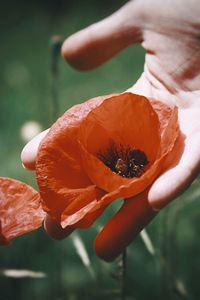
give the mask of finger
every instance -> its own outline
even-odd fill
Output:
[[[65,59],[73,66],[81,70],[87,70],[95,68],[103,63],[131,44],[142,41],[142,32],[141,28],[142,20],[141,8],[138,4],[139,1],[130,1],[113,15],[78,32],[66,39],[62,47],[62,53]]]
[[[198,174],[200,167],[200,138],[198,137],[199,133],[192,136],[184,141],[184,145],[181,146],[180,138],[175,147],[173,153],[169,156],[173,157],[176,153],[176,149],[179,148],[184,147],[183,152],[180,159],[179,157],[179,163],[175,163],[172,159],[171,165],[168,170],[164,173],[154,182],[149,191],[148,198],[149,203],[154,210],[159,210],[162,208],[184,191],[192,182]]]
[[[54,220],[48,215],[47,215],[44,221],[44,227],[49,236],[53,238],[53,239],[60,240],[64,239],[66,237],[72,233],[74,229],[73,230],[72,226],[67,226],[66,228],[62,228],[60,224],[60,223],[55,220]]]
[[[95,241],[94,246],[95,251],[97,255],[101,258],[106,261],[111,261],[117,257],[131,242],[144,227],[152,220],[156,213],[152,209],[149,204],[147,200],[147,191],[133,198],[126,199],[123,205],[116,215],[110,219],[103,229],[98,235]]]
[[[48,133],[49,129],[47,129],[39,134],[30,141],[23,149],[21,153],[21,157],[22,163],[25,168],[30,170],[34,170],[35,168],[35,162],[38,150],[39,145],[42,140],[46,135]]]

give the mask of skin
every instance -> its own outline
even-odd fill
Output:
[[[168,0],[164,1],[156,0],[137,0],[129,2],[113,15],[78,32],[66,39],[62,47],[62,54],[66,61],[76,68],[84,71],[96,68],[125,48],[134,43],[140,43],[146,51],[144,70],[139,79],[128,91],[162,101],[170,106],[177,106],[181,135],[175,146],[174,152],[166,162],[163,173],[152,185],[149,190],[130,200],[132,204],[138,197],[149,205],[149,214],[146,219],[141,221],[142,228],[154,215],[153,211],[158,211],[174,199],[187,188],[199,173],[200,165],[200,41],[200,6],[198,0]],[[27,144],[22,152],[22,162],[26,168],[34,170],[35,160],[39,143],[46,133],[45,131]],[[102,242],[100,233],[95,246],[96,251],[101,257],[106,247],[106,243]],[[121,235],[126,236],[127,232],[135,234],[135,224],[124,226]],[[123,216],[126,209],[126,204],[110,222],[114,221]],[[120,241],[111,240],[115,238],[110,234],[110,247],[116,247]],[[142,220],[144,212],[139,210],[136,217]],[[112,255],[108,256],[107,260],[112,259]],[[131,216],[129,207],[129,218],[136,216]],[[105,228],[109,229],[109,221]]]

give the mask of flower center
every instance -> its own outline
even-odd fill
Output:
[[[133,149],[129,147],[125,148],[122,144],[118,146],[114,144],[107,151],[103,153],[98,153],[98,158],[108,167],[114,172],[119,175],[127,178],[140,177],[144,171],[145,166],[148,164],[148,160],[146,154],[142,151],[138,149]]]

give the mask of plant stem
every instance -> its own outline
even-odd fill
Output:
[[[53,123],[57,119],[59,110],[58,91],[58,86],[59,70],[58,63],[60,55],[60,51],[62,43],[62,39],[59,35],[56,35],[52,36],[50,41],[51,49],[51,61],[50,65],[51,75],[51,87],[52,107],[52,111],[51,113]]]
[[[120,270],[119,275],[120,273],[120,300],[125,300],[126,298],[126,274],[127,258],[127,253],[126,248],[125,248],[122,253],[121,256],[119,263]]]

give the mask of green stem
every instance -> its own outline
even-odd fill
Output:
[[[126,247],[123,251],[122,256],[122,271],[121,286],[121,300],[125,300],[126,298],[126,273],[127,257],[127,252]]]
[[[127,253],[126,248],[125,248],[122,253],[120,257],[119,264],[118,262],[119,268],[119,273],[120,289],[120,300],[125,300],[126,298],[126,274],[127,258]]]
[[[51,44],[51,66],[50,64],[51,70],[51,88],[52,106],[52,110],[51,114],[53,123],[57,119],[59,111],[59,104],[58,89],[59,69],[58,63],[59,61],[61,45],[62,45],[62,39],[60,36],[56,35],[51,37],[50,46]]]

